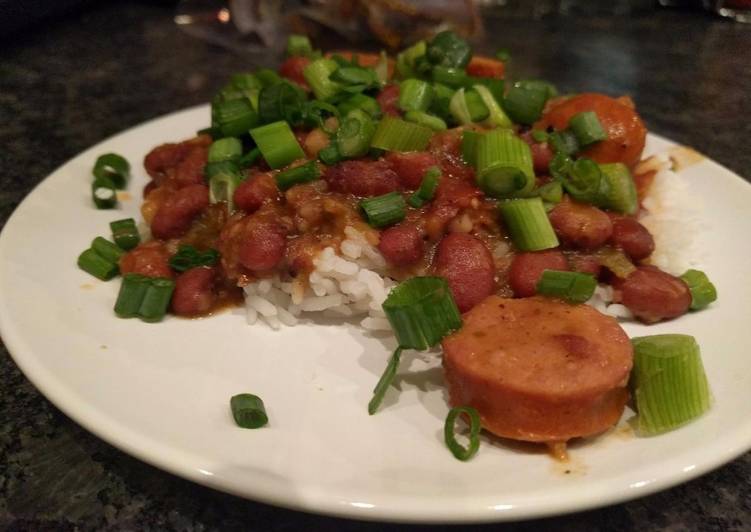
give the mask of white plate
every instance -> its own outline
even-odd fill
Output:
[[[240,310],[194,321],[170,318],[157,325],[115,318],[111,310],[119,282],[99,282],[75,267],[76,257],[96,235],[108,235],[108,221],[138,214],[140,192],[147,179],[140,162],[154,144],[186,138],[209,122],[208,107],[201,106],[154,120],[102,142],[59,168],[27,197],[6,224],[0,239],[0,323],[3,339],[18,365],[41,392],[70,417],[106,441],[151,464],[210,487],[281,506],[355,518],[425,522],[495,521],[536,517],[585,509],[638,497],[689,480],[736,457],[751,446],[751,375],[748,348],[751,344],[751,285],[748,281],[751,186],[708,159],[680,173],[703,199],[712,231],[702,244],[708,251],[705,267],[718,287],[720,299],[711,309],[656,326],[627,325],[629,335],[675,332],[692,334],[698,338],[715,399],[713,410],[695,423],[663,436],[645,439],[631,436],[624,422],[609,434],[573,448],[570,465],[557,464],[544,453],[483,439],[480,453],[468,464],[455,460],[442,444],[442,426],[447,410],[438,360],[408,355],[403,366],[402,394],[390,392],[377,416],[367,416],[366,405],[393,346],[367,336],[350,326],[304,324],[275,333],[262,325],[248,327]],[[90,205],[91,168],[98,153],[118,151],[132,162],[134,178],[129,189],[133,197],[118,211],[98,211]],[[271,425],[255,431],[237,428],[230,418],[229,397],[242,391],[261,395],[267,406]],[[650,150],[668,148],[672,143],[650,135]]]

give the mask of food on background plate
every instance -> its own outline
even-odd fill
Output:
[[[410,47],[392,60],[385,55],[321,54],[304,38],[294,37],[279,73],[266,69],[234,76],[212,101],[212,124],[193,139],[154,147],[143,162],[150,177],[141,211],[151,233],[140,241],[133,220],[116,220],[111,227],[115,244],[99,237],[79,258],[79,266],[104,280],[121,272],[123,280],[115,307],[116,315],[158,322],[167,312],[184,317],[204,316],[244,300],[249,324],[263,322],[275,329],[292,325],[311,313],[357,319],[368,330],[393,330],[399,344],[375,390],[368,411],[375,414],[396,373],[403,349],[429,349],[443,340],[445,374],[453,410],[446,424],[447,444],[457,458],[466,459],[474,453],[478,418],[486,431],[501,437],[549,444],[559,450],[569,439],[602,433],[619,421],[629,397],[629,375],[637,374],[636,408],[641,411],[640,397],[649,404],[644,434],[675,427],[706,411],[709,397],[697,346],[684,340],[639,341],[644,355],[633,360],[633,346],[613,315],[653,323],[706,307],[717,295],[705,273],[672,262],[641,219],[652,188],[669,189],[670,172],[659,158],[640,163],[647,131],[631,100],[590,93],[560,96],[550,83],[539,80],[506,81],[503,62],[473,55],[468,43],[448,31]],[[96,179],[114,190],[112,175],[128,174],[128,167],[108,153]],[[472,422],[470,447],[461,451],[454,437],[454,420],[462,414]],[[650,370],[664,363],[675,376],[652,380]],[[102,202],[96,186],[91,192],[97,208],[112,208],[112,202]],[[659,227],[660,216],[652,211],[652,227]],[[697,378],[684,379],[683,365]]]

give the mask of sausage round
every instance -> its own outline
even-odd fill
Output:
[[[270,173],[256,173],[241,183],[236,189],[233,196],[234,205],[248,213],[253,213],[263,205],[266,201],[273,201],[279,197],[279,191],[274,178]]]
[[[170,254],[163,243],[158,241],[153,241],[141,244],[121,257],[119,262],[119,266],[121,274],[135,273],[151,277],[155,277],[172,278],[173,273],[169,265]]]
[[[308,86],[303,73],[304,69],[310,62],[310,58],[303,56],[291,56],[284,61],[279,68],[279,74],[283,77],[307,88]]]
[[[170,196],[166,200],[158,209],[152,221],[151,230],[154,237],[161,239],[177,238],[188,230],[194,218],[200,214],[209,204],[209,191],[205,185],[195,184],[180,189]]]
[[[214,288],[216,277],[216,270],[211,267],[196,267],[188,270],[179,275],[175,281],[175,286],[171,302],[172,312],[177,315],[186,317],[204,315],[210,311],[216,298]]]
[[[439,162],[434,155],[428,152],[409,152],[405,153],[391,152],[385,157],[398,176],[403,188],[410,190],[414,190],[419,187],[427,170],[434,166],[438,166]]]
[[[641,266],[624,280],[616,282],[615,287],[620,290],[621,301],[639,320],[649,323],[675,318],[684,314],[688,311],[691,303],[691,295],[688,286],[680,279],[652,266]]]
[[[478,409],[484,429],[499,436],[532,442],[564,442],[570,438],[589,436],[605,431],[620,419],[628,396],[626,386],[632,363],[633,354],[630,340],[615,320],[586,305],[573,305],[541,297],[510,299],[491,296],[463,316],[463,328],[443,340],[443,362],[450,404],[454,406],[467,405]]]
[[[508,279],[511,287],[516,297],[529,297],[536,294],[536,287],[543,273],[546,269],[555,270],[569,270],[567,260],[561,251],[557,250],[547,250],[545,251],[520,253],[514,257],[510,267]]]
[[[613,230],[611,240],[615,245],[619,247],[633,260],[637,261],[647,258],[655,250],[655,243],[653,237],[645,227],[635,219],[630,217],[615,217],[613,220]]]
[[[399,186],[399,178],[386,161],[382,160],[375,161],[357,160],[351,160],[339,163],[326,169],[323,177],[332,191],[347,193],[362,197],[368,197],[382,195],[397,190]]]
[[[566,200],[556,205],[549,215],[550,221],[557,235],[566,243],[577,248],[587,250],[596,249],[605,243],[611,236],[613,231],[612,222],[605,212],[595,207]]]
[[[420,261],[423,256],[424,248],[424,243],[419,230],[413,225],[408,225],[402,224],[384,230],[381,234],[378,248],[388,263],[394,266],[407,266],[412,265]]]
[[[446,278],[460,312],[466,312],[495,291],[494,268],[493,258],[484,243],[472,235],[464,233],[451,233],[443,238],[438,246],[434,263],[436,275]]]

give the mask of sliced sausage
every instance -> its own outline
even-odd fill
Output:
[[[488,57],[477,55],[473,55],[466,69],[468,75],[472,76],[488,78],[504,79],[505,65],[502,61]]]
[[[279,74],[283,77],[307,88],[308,86],[303,73],[304,69],[310,62],[310,58],[303,56],[291,56],[284,61],[279,68]]]
[[[613,230],[611,239],[612,243],[621,248],[631,259],[636,261],[644,259],[651,255],[655,248],[655,243],[653,237],[645,227],[635,219],[630,217],[613,217]]]
[[[547,269],[552,270],[560,270],[565,271],[569,269],[566,259],[562,252],[558,250],[548,250],[544,251],[520,253],[514,257],[510,267],[508,279],[511,287],[516,297],[529,297],[535,295],[537,284],[542,276],[543,272]]]
[[[236,207],[243,210],[248,213],[252,213],[259,209],[264,203],[278,199],[281,196],[275,180],[270,173],[256,173],[250,176],[237,187],[233,196],[233,200]]]
[[[323,176],[332,191],[347,193],[362,197],[368,197],[382,195],[397,190],[399,186],[399,178],[386,161],[382,160],[375,161],[359,160],[351,160],[342,162],[327,168]]]
[[[146,243],[141,244],[121,257],[119,262],[119,266],[121,274],[135,273],[151,277],[159,277],[170,278],[174,275],[169,265],[170,253],[162,242],[156,241],[151,241]]]
[[[380,241],[378,247],[380,251],[388,263],[394,266],[407,266],[415,264],[423,257],[424,249],[424,242],[419,230],[413,225],[401,224],[384,230],[381,234]]]
[[[620,294],[620,301],[639,319],[647,323],[652,323],[681,316],[688,311],[691,303],[691,295],[688,287],[684,281],[652,266],[641,266],[624,280],[615,282],[614,286]]]
[[[550,221],[556,233],[563,242],[580,249],[589,250],[595,249],[601,246],[611,237],[613,229],[611,220],[605,212],[593,206],[574,202],[569,200],[563,200],[549,214]]]
[[[398,106],[398,102],[400,93],[399,85],[388,85],[377,95],[376,99],[384,115],[396,116],[400,116],[400,110]]]
[[[158,209],[152,220],[151,228],[153,236],[160,239],[178,238],[188,230],[194,218],[200,214],[209,204],[209,191],[205,185],[195,184],[180,189],[170,196],[166,200]]]
[[[179,275],[175,281],[175,286],[171,302],[171,309],[174,314],[187,317],[204,315],[210,311],[216,298],[214,288],[216,280],[216,270],[211,267],[197,267],[188,270]]]
[[[460,312],[466,312],[495,291],[494,268],[493,259],[488,249],[482,241],[472,235],[464,233],[451,233],[443,238],[437,248],[434,265],[436,275],[446,278]]]
[[[620,419],[628,396],[626,386],[632,363],[633,354],[629,338],[615,320],[586,305],[571,305],[560,301],[539,297],[512,299],[490,296],[463,316],[463,328],[443,340],[443,362],[451,406],[469,405],[479,410],[483,428],[499,436],[532,442],[564,442],[572,438],[592,435],[605,431]]]
[[[398,176],[403,188],[410,190],[414,190],[419,187],[427,170],[432,167],[440,165],[438,161],[434,155],[428,152],[410,152],[404,153],[392,152],[387,155],[386,159]]]

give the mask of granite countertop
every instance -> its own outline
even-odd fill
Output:
[[[63,162],[106,137],[158,115],[207,101],[229,73],[274,61],[272,57],[254,59],[219,50],[180,32],[172,21],[172,7],[163,4],[113,2],[102,3],[29,29],[0,44],[0,227],[31,188]],[[581,88],[633,96],[650,130],[694,147],[745,177],[751,177],[751,151],[746,147],[751,129],[751,70],[747,53],[751,46],[751,28],[692,12],[660,11],[627,18],[550,18],[539,21],[491,20],[493,46],[512,49],[514,77],[546,77],[568,92]],[[275,508],[222,494],[167,474],[126,455],[80,428],[53,406],[24,378],[0,343],[0,529],[25,530],[319,530],[365,531],[409,528],[327,518]],[[751,530],[751,453],[688,484],[642,499],[602,509],[539,521],[463,529],[542,530]]]

